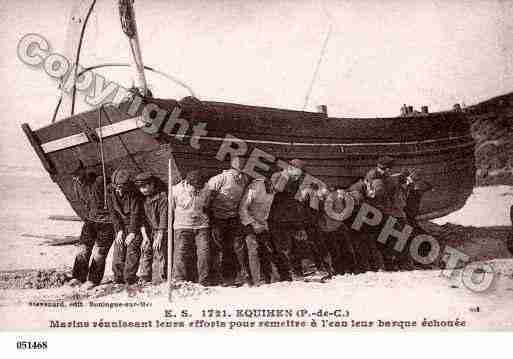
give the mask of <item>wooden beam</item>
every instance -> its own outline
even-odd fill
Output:
[[[74,135],[55,140],[42,144],[42,148],[45,153],[49,153],[57,151],[63,149],[79,145],[90,141],[85,133],[80,133]]]
[[[141,115],[137,117],[131,118],[125,120],[101,127],[101,129],[97,128],[96,132],[98,136],[102,135],[102,138],[105,138],[127,132],[137,129],[141,128],[144,124]]]
[[[68,215],[50,215],[48,218],[48,219],[58,221],[76,221],[81,222],[82,220],[80,217]]]
[[[64,235],[66,236],[47,234],[43,235],[24,233],[21,236],[25,237],[41,239],[45,239],[45,241],[39,244],[41,245],[60,246],[65,245],[69,245],[78,243],[80,239],[79,236],[74,236]]]
[[[101,133],[102,138],[105,138],[117,135],[137,129],[138,129],[144,125],[141,115],[137,117],[131,118],[112,124],[107,125],[100,128],[96,128],[95,131],[99,137]],[[51,141],[45,143],[41,145],[42,151],[45,153],[50,153],[90,142],[88,136],[83,132],[76,134]]]

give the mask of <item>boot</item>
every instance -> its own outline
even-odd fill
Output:
[[[244,271],[240,271],[237,276],[232,282],[230,286],[238,287],[245,286],[253,286],[253,282],[250,275],[246,272]]]
[[[68,286],[73,287],[74,287],[82,285],[82,282],[79,280],[75,278],[71,279],[68,283]]]
[[[96,284],[91,281],[89,281],[85,282],[82,286],[82,289],[86,290],[90,290],[94,288],[95,286],[96,288]]]

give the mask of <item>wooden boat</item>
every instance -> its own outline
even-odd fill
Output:
[[[87,168],[100,174],[105,171],[107,177],[116,168],[122,166],[133,172],[149,170],[167,182],[168,158],[172,159],[175,171],[181,175],[190,170],[201,168],[213,175],[229,165],[227,160],[221,161],[215,157],[228,134],[242,140],[248,147],[243,157],[248,157],[255,148],[285,161],[295,158],[307,161],[307,172],[329,185],[346,187],[361,177],[375,165],[378,157],[388,154],[396,159],[396,169],[413,168],[435,188],[424,196],[419,216],[425,219],[439,217],[461,208],[472,191],[475,183],[474,144],[465,112],[453,111],[387,118],[332,118],[323,113],[299,111],[198,100],[189,96],[179,101],[144,97],[144,104],[153,103],[170,114],[176,108],[181,108],[180,118],[186,120],[189,126],[183,137],[177,137],[177,128],[166,132],[166,119],[157,134],[149,134],[141,129],[141,106],[136,113],[128,114],[128,101],[118,106],[110,105],[68,117],[33,131],[27,124],[21,126],[46,170],[58,185],[79,216],[83,216],[83,209],[73,196],[71,171],[82,161]],[[202,135],[196,148],[190,144],[194,125],[205,123],[206,134]],[[87,15],[83,21],[74,16],[74,21],[84,28],[91,9],[84,5],[84,0],[81,6]],[[81,43],[83,32],[75,31]],[[278,167],[271,165],[267,175]]]
[[[150,170],[166,181],[168,158],[173,158],[177,173],[183,174],[192,169],[202,168],[213,174],[228,166],[228,161],[220,161],[215,157],[227,134],[243,140],[248,144],[247,156],[256,148],[285,161],[295,158],[306,160],[308,173],[330,185],[347,186],[358,179],[374,166],[379,156],[388,155],[395,157],[397,169],[414,168],[435,188],[422,199],[421,214],[425,218],[442,216],[463,206],[474,185],[474,146],[464,114],[457,112],[436,113],[420,117],[407,117],[364,119],[331,118],[322,114],[224,103],[194,101],[191,97],[180,101],[150,99],[170,112],[178,105],[182,110],[181,117],[191,124],[182,141],[173,135],[177,132],[154,136],[137,127],[135,117],[130,117],[123,109],[129,105],[105,107],[100,131],[98,124],[101,108],[77,115],[33,131],[27,125],[23,125],[24,130],[50,176],[56,182],[79,215],[82,210],[72,194],[72,172],[80,160],[90,169],[102,174],[99,133],[102,133],[104,163],[107,175],[120,165],[134,172]],[[208,135],[199,139],[199,149],[192,147],[188,140],[193,134],[192,128],[200,122],[205,122]]]

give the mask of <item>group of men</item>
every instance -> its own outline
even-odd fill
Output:
[[[113,282],[120,284],[133,284],[139,281],[148,282],[161,282],[167,279],[167,253],[168,203],[166,187],[157,177],[145,172],[139,174],[133,179],[127,170],[120,168],[112,173],[110,184],[106,185],[104,178],[93,173],[88,173],[81,162],[73,174],[73,184],[77,199],[84,209],[85,214],[80,239],[79,250],[75,258],[72,273],[73,277],[69,284],[73,286],[83,284],[88,290],[100,284],[104,275],[106,259],[110,249],[113,245],[112,270],[114,275]]]
[[[231,168],[209,178],[200,170],[189,171],[183,180],[172,187],[172,208],[168,209],[168,195],[165,184],[150,173],[144,172],[132,177],[128,171],[122,168],[115,170],[107,187],[103,178],[87,172],[81,162],[73,175],[77,197],[86,212],[80,240],[80,250],[74,262],[72,285],[84,284],[87,289],[92,288],[102,282],[106,257],[113,243],[114,248],[112,269],[115,283],[161,282],[167,279],[168,211],[172,211],[173,225],[173,252],[172,281],[192,281],[205,285],[256,286],[274,281],[302,280],[308,269],[305,263],[309,263],[327,279],[336,274],[355,273],[382,268],[387,270],[410,269],[411,262],[375,241],[377,234],[372,231],[356,232],[326,211],[326,202],[330,203],[329,209],[340,212],[344,209],[346,196],[351,196],[357,204],[367,202],[403,223],[414,225],[421,194],[428,189],[416,186],[413,175],[410,171],[391,176],[392,158],[384,156],[366,176],[348,188],[326,188],[313,184],[303,189],[302,184],[305,175],[306,163],[298,159],[292,160],[287,168],[269,178],[251,178],[241,170],[243,166],[241,158],[232,159]]]

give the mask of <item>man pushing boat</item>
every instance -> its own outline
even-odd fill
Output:
[[[136,190],[130,178],[130,174],[126,169],[119,168],[112,173],[112,183],[110,187],[108,198],[108,205],[114,227],[115,235],[113,261],[114,282],[118,284],[126,284],[130,285],[136,283],[138,279],[137,274],[141,253],[141,248],[142,238],[141,229],[143,222],[142,199],[140,195]]]
[[[106,258],[113,241],[114,231],[104,197],[103,177],[99,176],[92,172],[87,172],[83,163],[80,160],[77,167],[73,172],[73,184],[77,200],[81,203],[86,212],[80,236],[79,245],[79,249],[74,261],[72,272],[73,279],[67,284],[74,286],[84,284],[85,289],[90,289],[100,284],[104,274]]]

